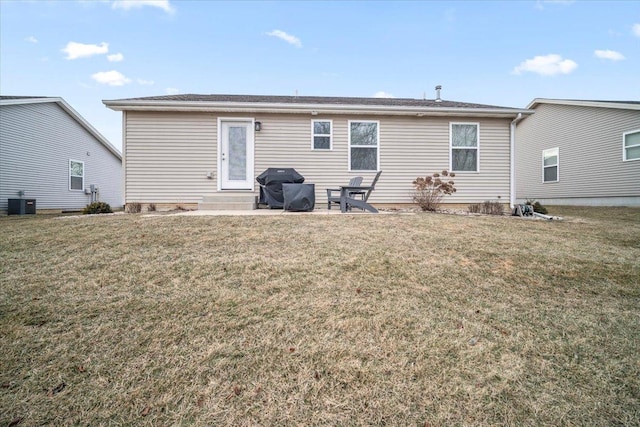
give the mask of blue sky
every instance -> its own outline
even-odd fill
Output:
[[[565,1],[363,2],[268,2],[230,2],[162,0],[148,1],[12,1],[0,0],[0,91],[1,95],[61,96],[117,147],[121,148],[121,115],[104,107],[101,100],[180,93],[286,95],[349,96],[435,97],[434,86],[443,85],[442,98],[449,100],[524,108],[535,97],[585,99],[640,100],[640,1]]]

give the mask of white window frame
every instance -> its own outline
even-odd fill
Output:
[[[559,147],[556,147],[548,149],[542,151],[542,184],[551,183],[555,183],[559,182],[560,173],[559,168],[559,162],[560,164],[559,155]],[[550,168],[551,167],[556,167],[557,171],[556,180],[552,181],[546,181],[544,172],[546,168]],[[555,165],[545,165],[545,156],[549,154],[546,153],[553,153],[554,151],[556,156],[557,160]]]
[[[476,173],[480,172],[480,122],[449,122],[449,171],[457,173]],[[477,130],[477,136],[476,147],[453,147],[453,127],[456,125],[475,125]],[[476,149],[476,170],[472,171],[459,171],[453,169],[453,149]]]
[[[629,131],[623,133],[622,141],[623,161],[636,161],[640,160],[640,158],[630,159],[627,158],[627,150],[628,148],[639,147],[640,145],[640,144],[638,144],[630,146],[626,146],[626,143],[625,145],[627,135],[638,133],[640,133],[640,129],[636,129],[636,130]]]
[[[348,136],[348,171],[368,172],[379,171],[381,166],[380,165],[380,121],[376,120],[348,120],[348,130],[347,128]],[[376,123],[376,137],[377,141],[376,145],[352,145],[351,140],[351,123]],[[351,168],[351,148],[376,148],[376,170],[360,170]]]
[[[333,151],[333,120],[329,119],[311,119],[311,150],[316,151]],[[314,132],[315,128],[314,124],[318,122],[328,122],[330,126],[330,134],[317,134]],[[315,136],[320,137],[329,137],[329,148],[315,148]]]
[[[72,159],[69,159],[68,168],[68,177],[69,191],[80,191],[84,192],[85,176],[85,162]],[[80,189],[72,189],[72,170],[71,166],[72,162],[82,164],[82,188]],[[73,175],[73,177],[77,177],[79,176]]]

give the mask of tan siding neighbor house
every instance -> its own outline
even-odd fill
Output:
[[[123,148],[126,203],[199,206],[208,209],[218,195],[258,194],[256,176],[269,167],[292,167],[305,177],[305,182],[315,184],[316,206],[322,207],[326,201],[326,189],[346,184],[353,176],[362,176],[366,185],[380,169],[383,173],[369,200],[374,205],[399,205],[412,203],[412,181],[417,177],[445,170],[457,170],[455,180],[458,191],[446,201],[462,205],[491,199],[508,203],[514,195],[511,173],[514,121],[532,112],[527,110],[436,100],[221,95],[173,95],[165,96],[104,101],[109,108],[123,112]]]
[[[534,198],[544,204],[565,205],[640,206],[640,101],[594,101],[543,99],[536,99],[529,104],[528,108],[535,110],[534,114],[521,121],[516,129],[516,195],[519,202]]]

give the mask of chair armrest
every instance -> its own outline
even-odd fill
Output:
[[[337,189],[331,189],[327,188],[326,191],[327,189],[327,196],[330,197],[332,196],[332,192],[340,193],[341,190],[339,188]]]
[[[347,190],[349,192],[366,191],[371,189],[374,187],[368,186],[342,186],[339,188]]]

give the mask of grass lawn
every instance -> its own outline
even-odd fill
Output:
[[[17,425],[348,425],[447,426],[458,425],[640,425],[640,209],[553,209],[549,213],[567,217],[564,221],[536,221],[505,217],[471,217],[436,214],[222,217],[193,217],[126,215],[59,218],[50,216],[0,217],[0,426]]]

